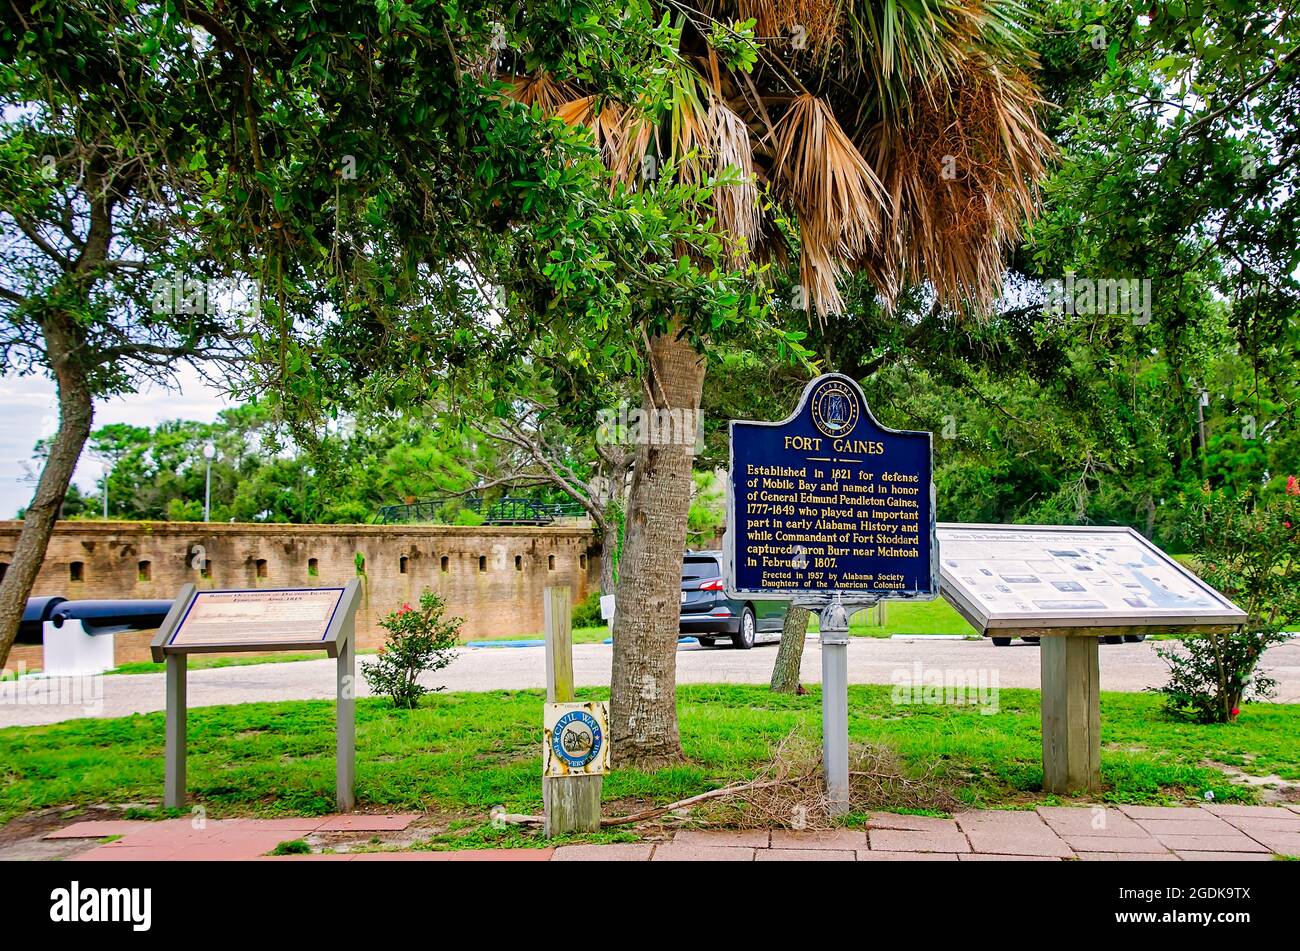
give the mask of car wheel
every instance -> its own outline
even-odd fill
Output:
[[[1102,637],[1102,641],[1107,644],[1119,644],[1123,643],[1125,638],[1121,635],[1111,635]]]
[[[991,639],[993,644],[998,647],[1010,646],[1012,642],[1012,638],[1008,637],[993,637]]]
[[[1146,638],[1146,634],[1138,634],[1136,635],[1124,635],[1124,641],[1131,643],[1142,643]]]
[[[715,639],[711,637],[697,637],[697,640],[700,645],[704,647],[713,647],[715,643]]]
[[[1036,636],[1030,637],[1022,637],[1022,641],[1026,643],[1031,644],[1037,645],[1040,641],[1040,637]]]
[[[756,634],[756,627],[755,616],[752,608],[746,606],[742,612],[739,630],[732,638],[734,647],[738,649],[749,650],[754,646]]]

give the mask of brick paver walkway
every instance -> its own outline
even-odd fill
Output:
[[[1040,807],[1032,811],[969,811],[945,819],[875,812],[866,829],[842,829],[829,832],[757,831],[679,831],[667,841],[604,845],[574,845],[555,848],[454,851],[373,851],[267,856],[282,841],[342,833],[400,833],[419,815],[345,815],[297,819],[208,821],[196,827],[192,820],[79,822],[45,835],[45,840],[85,840],[87,848],[70,857],[77,860],[178,860],[471,861],[494,860],[529,861],[615,860],[620,861],[722,861],[1093,860],[1271,860],[1275,854],[1300,855],[1300,807],[1209,805],[1193,807]],[[122,837],[102,845],[96,841],[112,836]]]

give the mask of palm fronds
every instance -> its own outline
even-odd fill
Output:
[[[1033,18],[1021,0],[695,0],[671,5],[683,25],[680,58],[672,66],[664,102],[602,102],[543,73],[514,83],[514,97],[568,123],[589,127],[607,165],[628,188],[668,172],[686,184],[706,185],[733,168],[739,180],[713,188],[711,210],[721,232],[729,238],[727,264],[738,268],[756,251],[765,259],[783,258],[783,233],[764,233],[764,223],[797,220],[801,278],[808,299],[821,317],[844,309],[838,284],[849,270],[862,269],[888,302],[908,285],[929,281],[944,305],[986,304],[1000,289],[1003,256],[1036,210],[1037,186],[1053,148],[1039,127],[1026,24]],[[752,72],[729,74],[722,55],[710,47],[710,33],[721,23],[754,18],[761,54]],[[765,199],[778,207],[764,213]]]
[[[623,137],[626,129],[623,107],[611,101],[601,101],[595,96],[585,96],[560,105],[554,112],[555,117],[569,125],[586,127],[592,134],[595,145],[600,152],[605,166],[613,168],[624,153]]]
[[[802,245],[801,280],[822,315],[839,311],[842,304],[836,285],[848,262],[863,254],[880,235],[889,199],[877,176],[842,129],[828,103],[807,93],[795,98],[775,127],[774,167],[780,188],[792,201],[798,217]]]
[[[717,179],[727,174],[740,180],[737,184],[720,185],[715,189],[713,199],[714,211],[722,231],[733,240],[729,247],[728,262],[731,267],[742,267],[760,239],[761,225],[761,210],[754,169],[751,131],[742,118],[719,99],[715,98],[710,102],[711,140],[714,157],[714,173]]]
[[[581,93],[568,83],[555,80],[546,70],[539,70],[532,74],[517,78],[511,83],[510,96],[525,105],[531,107],[535,105],[548,115],[554,115],[560,107],[581,97]]]
[[[865,137],[864,148],[890,195],[893,212],[887,219],[888,234],[858,260],[890,301],[904,284],[929,279],[940,299],[949,304],[990,302],[1000,291],[1003,253],[1019,238],[1024,223],[1033,216],[1037,202],[1036,184],[1053,147],[1038,126],[1032,109],[1038,101],[1026,76],[1003,71],[993,64],[975,60],[946,87],[933,84],[911,95],[909,105],[879,121]]]

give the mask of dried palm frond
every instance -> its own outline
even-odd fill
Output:
[[[820,61],[841,44],[845,0],[737,0],[734,4],[714,3],[706,5],[714,12],[730,15],[730,11],[722,8],[734,7],[734,16],[740,20],[754,18],[756,35],[765,40],[779,53],[806,50]],[[782,44],[788,44],[787,49],[782,49]]]
[[[740,183],[719,186],[714,191],[713,201],[716,219],[723,232],[732,238],[728,245],[728,263],[733,267],[742,267],[761,238],[761,210],[754,170],[751,131],[742,118],[717,97],[710,102],[709,114],[716,176],[728,173],[741,179]]]
[[[616,181],[632,188],[657,176],[659,159],[657,152],[651,150],[655,140],[653,121],[638,108],[624,108],[617,116],[610,116],[609,121],[614,127],[610,140],[617,143],[617,148],[605,162],[614,172]]]
[[[709,97],[702,78],[694,68],[684,65],[674,71],[671,84],[671,95],[665,107],[651,115],[638,108],[627,108],[619,120],[621,150],[612,166],[618,179],[630,187],[663,174],[663,165],[671,163],[678,180],[691,185],[705,184],[712,175],[713,123],[706,103]]]
[[[555,117],[571,126],[585,126],[592,134],[594,142],[606,167],[614,168],[623,152],[623,109],[616,103],[609,101],[601,102],[597,96],[585,96],[559,106],[554,113]]]
[[[835,284],[847,261],[865,253],[882,232],[882,219],[890,201],[877,176],[839,125],[829,105],[809,93],[796,97],[775,127],[775,174],[780,190],[790,197],[798,215],[804,260],[801,264],[803,285],[821,315],[838,311],[841,302]]]
[[[580,98],[581,94],[570,83],[555,80],[547,70],[539,70],[532,75],[518,78],[513,81],[509,96],[529,107],[536,105],[547,115],[554,115],[561,106]]]
[[[1053,147],[1038,125],[1033,109],[1038,100],[1026,75],[1000,68],[980,57],[972,57],[951,87],[932,84],[911,94],[909,107],[880,121],[868,132],[864,149],[890,194],[892,208],[886,238],[858,260],[888,297],[908,281],[929,280],[945,304],[987,304],[1000,292],[1003,254],[1019,237],[1024,223],[1033,216],[1037,203],[1036,184]]]
[[[888,197],[875,173],[840,126],[830,106],[808,93],[795,98],[776,126],[775,167],[778,179],[802,212],[823,223],[824,230],[848,252],[860,252],[879,234],[882,214],[888,205]]]
[[[839,289],[840,278],[848,271],[843,251],[826,232],[822,222],[799,212],[800,244],[799,270],[802,292],[800,304],[804,310],[815,309],[819,319],[844,311],[844,301]]]

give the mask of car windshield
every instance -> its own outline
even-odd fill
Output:
[[[714,558],[688,558],[684,560],[682,571],[682,581],[700,580],[709,578],[720,577],[721,573],[719,564]]]

